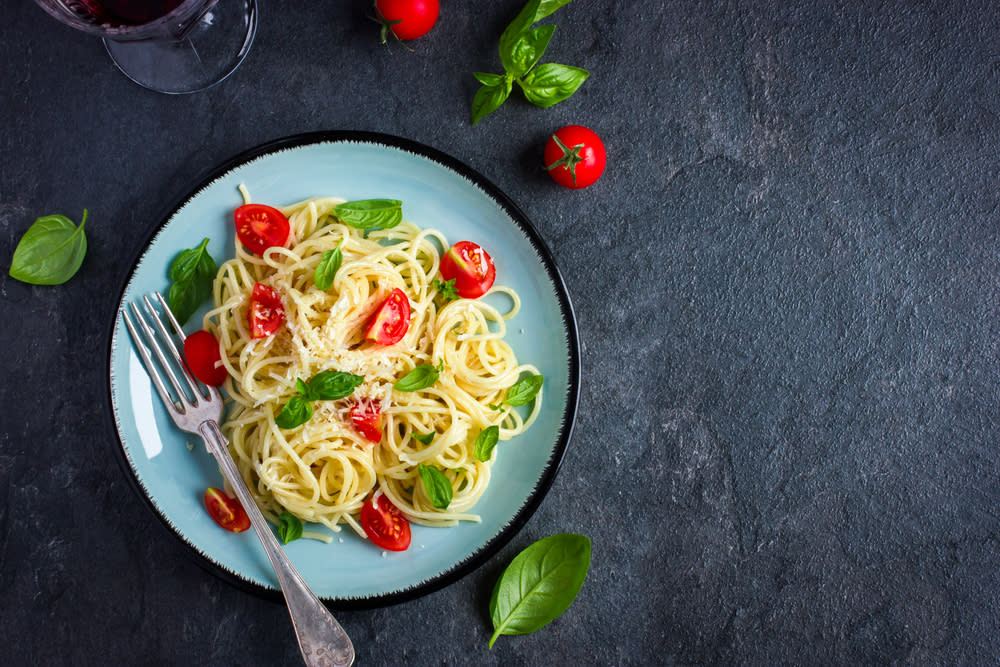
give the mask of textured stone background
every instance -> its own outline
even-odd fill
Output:
[[[320,129],[372,130],[404,136],[446,151],[485,174],[521,205],[554,251],[577,309],[585,373],[576,432],[557,480],[538,512],[511,544],[479,570],[439,592],[387,609],[338,613],[365,664],[995,663],[1000,661],[1000,462],[997,419],[1000,18],[993,3],[644,2],[577,0],[557,13],[549,59],[587,67],[593,76],[573,99],[544,112],[516,99],[474,128],[467,122],[475,71],[497,68],[496,39],[521,0],[481,3],[445,1],[440,22],[411,52],[379,47],[366,2],[261,0],[261,24],[252,53],[231,80],[194,96],[166,97],[139,88],[117,73],[98,40],[62,27],[29,2],[7,3],[0,29],[0,234],[3,376],[0,386],[0,640],[7,664],[295,664],[298,658],[284,607],[223,584],[191,561],[136,497],[115,460],[116,439],[105,407],[106,333],[126,273],[153,224],[204,170],[245,149],[282,136]],[[503,638],[488,652],[487,600],[494,580],[516,551],[539,537],[574,530],[594,539],[593,569],[578,599],[565,615],[535,635]],[[28,287],[5,275],[16,241],[37,216],[56,211],[76,216],[87,206],[90,251],[79,275],[61,288]],[[606,139],[611,169],[597,185],[580,193],[560,190],[539,168],[546,135],[567,123],[589,124]]]

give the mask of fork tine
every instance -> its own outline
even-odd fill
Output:
[[[168,348],[174,363],[181,369],[181,373],[196,403],[199,397],[204,398],[205,394],[200,390],[199,383],[196,382],[187,366],[186,361],[175,345],[172,337],[148,297],[143,297],[147,307],[153,315],[154,322]],[[160,293],[154,292],[155,296],[161,305],[164,313],[168,316],[174,329],[182,341],[186,338],[179,324]]]
[[[184,406],[191,405],[191,396],[184,391],[164,351],[163,346],[158,339],[156,334],[149,326],[147,316],[143,314],[138,305],[133,302],[132,307],[141,329],[145,334],[150,347],[158,359],[161,367],[176,392],[179,402]],[[172,349],[173,345],[162,324],[147,297],[143,297],[151,318],[167,343]],[[173,348],[173,355],[176,356],[176,348]]]
[[[186,337],[180,325],[162,295],[158,291],[154,293],[162,308],[162,310],[167,316],[173,328],[177,333],[182,343]],[[210,385],[204,385],[203,388],[207,390],[210,398],[221,398],[221,394],[219,393],[218,389]],[[190,383],[191,379],[190,370],[185,364],[183,367]]]
[[[123,320],[131,336],[145,368],[164,404],[169,407],[176,405],[170,396],[150,355],[142,337],[130,319],[127,308],[122,311]]]

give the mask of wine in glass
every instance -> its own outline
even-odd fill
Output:
[[[223,80],[237,68],[248,53],[256,31],[257,17],[256,0],[34,0],[48,13],[63,23],[79,30],[102,37],[106,48],[113,61],[126,76],[144,87],[163,93],[188,93],[205,89]]]

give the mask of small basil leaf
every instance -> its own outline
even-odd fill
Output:
[[[16,246],[9,271],[10,276],[25,283],[37,285],[55,285],[65,283],[79,270],[87,250],[87,243],[84,227],[88,212],[84,209],[83,218],[79,226],[63,215],[52,215],[40,217],[30,226]]]
[[[209,239],[205,238],[198,247],[184,250],[177,255],[171,264],[168,274],[172,282],[168,294],[168,305],[181,325],[185,324],[202,303],[210,297],[217,268],[216,262],[207,251]]]
[[[438,290],[438,293],[447,301],[457,300],[459,297],[455,285],[456,279],[453,278],[442,282],[438,279],[434,279],[432,282],[433,287]]]
[[[308,396],[310,400],[336,400],[347,397],[360,385],[364,382],[363,376],[337,371],[323,371],[313,376],[308,383]]]
[[[310,391],[308,384],[300,378],[296,378],[296,390],[300,396],[307,400],[315,400],[315,397],[311,396]]]
[[[433,506],[439,509],[446,509],[449,505],[453,497],[453,491],[451,483],[448,479],[438,468],[422,464],[418,464],[418,471],[428,496]]]
[[[545,63],[528,72],[519,82],[527,100],[538,107],[547,108],[572,96],[580,86],[589,77],[589,73],[586,69],[552,63]]]
[[[168,293],[168,306],[175,317],[182,326],[186,323],[198,308],[203,300],[199,298],[198,290],[194,281],[183,281],[171,284]]]
[[[425,445],[429,445],[432,441],[435,435],[432,431],[431,433],[421,434],[414,434],[410,437]]]
[[[340,243],[336,248],[326,250],[322,255],[319,263],[314,272],[314,282],[317,288],[324,291],[328,290],[332,285],[336,274],[342,263],[342,253],[340,247]]]
[[[521,406],[526,404],[536,397],[542,386],[544,377],[541,375],[532,375],[521,379],[509,388],[504,402],[508,405],[513,406]]]
[[[491,595],[490,614],[495,630],[489,642],[490,649],[500,635],[521,635],[536,631],[562,614],[575,599],[588,573],[591,557],[591,540],[583,535],[564,533],[544,538],[531,545],[516,556],[500,577]]]
[[[427,388],[433,385],[438,379],[440,374],[439,369],[428,364],[423,364],[416,367],[399,380],[393,385],[396,390],[403,392],[412,392]]]
[[[487,462],[491,459],[493,451],[499,440],[499,427],[496,425],[492,425],[481,431],[475,442],[474,449],[474,454],[477,459],[483,462]]]
[[[278,536],[285,545],[301,537],[303,532],[303,526],[301,520],[297,517],[286,511],[279,516]]]
[[[530,0],[513,21],[509,24],[500,37],[499,48],[501,54],[511,51],[513,44],[523,32],[535,23],[545,18],[570,2],[572,0]]]
[[[501,52],[501,60],[507,72],[515,77],[521,77],[535,66],[546,50],[556,28],[553,24],[534,28],[524,32],[511,44],[509,53]]]
[[[310,420],[313,414],[313,410],[309,402],[300,396],[293,396],[285,405],[275,419],[275,423],[282,429],[291,429],[303,424]]]
[[[402,221],[402,202],[398,200],[386,199],[369,199],[348,202],[337,205],[333,210],[334,215],[344,223],[353,227],[364,230],[371,229],[376,227],[386,229],[394,227]]]
[[[171,281],[178,282],[193,280],[197,276],[198,269],[203,257],[208,255],[206,250],[209,239],[205,238],[200,245],[194,248],[184,250],[177,255],[171,264],[169,271],[169,277]]]
[[[504,76],[496,74],[480,72],[473,72],[473,76],[483,85],[491,86],[500,85],[504,80]]]
[[[506,100],[510,95],[512,88],[512,80],[506,77],[500,84],[489,86],[485,85],[479,88],[476,93],[473,100],[471,112],[471,121],[473,125],[477,124],[481,119],[498,109]]]

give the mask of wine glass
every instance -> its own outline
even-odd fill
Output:
[[[151,90],[171,94],[197,92],[222,81],[238,67],[248,53],[256,31],[257,21],[256,0],[34,0],[48,13],[63,23],[79,30],[102,37],[107,51],[118,68],[133,81]]]

